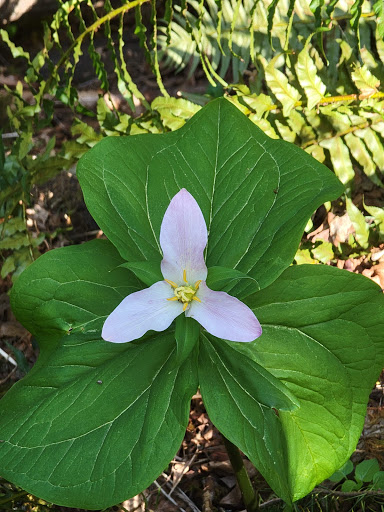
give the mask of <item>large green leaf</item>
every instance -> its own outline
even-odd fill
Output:
[[[290,495],[294,501],[310,492],[313,487],[328,477],[344,464],[354,450],[363,426],[369,393],[381,370],[384,358],[384,297],[380,287],[368,279],[329,266],[311,265],[291,266],[270,286],[247,299],[263,326],[263,335],[251,344],[232,344],[236,349],[261,365],[283,382],[299,401],[300,408],[279,412],[279,422],[275,419],[271,420],[271,410],[265,407],[257,409],[257,397],[253,396],[254,407],[245,406],[245,399],[237,397],[243,390],[223,392],[224,384],[219,367],[210,376],[199,373],[203,398],[210,416],[219,430],[231,441],[240,447],[263,473],[274,490],[282,496]],[[273,435],[274,442],[266,442],[266,449],[260,449],[256,442],[261,436],[260,432],[266,436]],[[271,460],[278,469],[274,475]],[[228,377],[225,386],[229,388],[231,381]],[[274,428],[270,430],[270,421],[274,421]],[[235,417],[237,421],[230,423],[230,417]],[[258,412],[258,421],[253,420]]]
[[[225,342],[203,334],[200,346],[199,359],[199,380],[203,399],[211,420],[229,440],[233,440],[240,449],[248,455],[276,492],[288,503],[291,499],[288,482],[289,478],[287,471],[285,441],[279,425],[279,420],[273,408],[294,408],[293,398],[285,387],[267,371],[250,358],[236,352],[233,343]]]
[[[294,145],[270,139],[228,101],[220,99],[203,108],[182,128],[174,133],[103,139],[79,163],[79,176],[90,211],[110,239],[54,251],[41,257],[18,279],[11,297],[16,316],[38,339],[42,352],[30,374],[14,386],[1,403],[0,428],[4,442],[0,444],[0,466],[5,477],[43,498],[68,506],[98,508],[111,505],[142,491],[169,462],[181,443],[187,421],[189,401],[199,381],[210,416],[221,431],[256,463],[276,491],[287,501],[304,495],[319,481],[339,468],[353,449],[361,426],[368,389],[379,370],[375,357],[382,358],[378,325],[384,310],[378,287],[365,279],[327,267],[286,267],[291,263],[307,219],[319,204],[340,194],[344,188],[330,171]],[[105,317],[128,295],[157,279],[161,253],[158,241],[161,222],[170,200],[183,186],[198,200],[208,227],[207,264],[213,281],[236,285],[230,292],[246,298],[263,324],[264,334],[253,344],[224,342],[206,334],[197,323],[182,317],[163,334],[148,332],[142,339],[126,344],[107,343],[99,337]],[[355,312],[361,302],[362,319]]]
[[[0,428],[1,432],[0,457],[1,474],[30,492],[61,505],[97,509],[112,505],[140,492],[158,476],[177,451],[183,438],[188,420],[190,398],[197,388],[196,356],[192,353],[182,366],[175,365],[176,349],[174,332],[148,333],[142,341],[125,344],[108,343],[100,338],[101,326],[106,317],[125,295],[137,289],[139,282],[129,270],[119,267],[123,260],[108,241],[98,240],[84,245],[56,250],[45,254],[21,275],[12,295],[13,307],[17,315],[32,332],[39,335],[41,353],[38,361],[27,377],[13,386],[1,403]]]
[[[183,187],[194,196],[203,212],[209,231],[207,254],[207,265],[239,269],[258,282],[248,286],[251,292],[258,286],[262,288],[271,283],[292,261],[308,218],[320,204],[341,194],[343,187],[327,168],[298,148],[283,141],[270,139],[232,104],[221,98],[210,103],[200,111],[183,127],[175,132],[158,135],[149,134],[124,138],[111,137],[102,141],[84,156],[78,166],[78,175],[89,210],[124,259],[131,261],[149,260],[160,261],[161,256],[158,238],[162,218],[171,198]]]

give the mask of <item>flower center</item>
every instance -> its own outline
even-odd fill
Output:
[[[172,281],[165,279],[166,282],[172,286],[175,296],[167,299],[169,301],[179,301],[184,304],[183,311],[185,311],[192,300],[200,302],[202,301],[197,297],[196,298],[196,293],[202,280],[197,281],[194,286],[189,285],[186,276],[186,269],[183,272],[183,280],[185,283],[185,285],[179,286]]]

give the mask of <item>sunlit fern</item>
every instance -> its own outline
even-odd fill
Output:
[[[357,0],[352,4],[346,0],[334,1],[279,0],[266,1],[242,0],[185,0],[181,5],[175,4],[173,20],[164,22],[158,40],[161,58],[164,66],[179,71],[189,65],[189,75],[194,72],[200,62],[212,83],[225,77],[230,65],[232,70],[231,80],[237,83],[251,61],[261,55],[269,61],[275,53],[297,51],[302,46],[301,41],[306,39],[315,32],[320,30],[317,38],[319,49],[324,53],[323,46],[328,47],[334,40],[334,29],[339,28],[342,32],[342,36],[356,52],[357,58],[359,44],[366,47],[372,34],[368,25],[360,22],[366,19],[372,20],[382,36],[384,28],[382,0],[375,2],[364,2]]]

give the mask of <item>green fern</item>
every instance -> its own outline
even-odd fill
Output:
[[[384,29],[381,17],[382,9],[381,3],[370,4],[366,1],[363,9],[362,0],[355,0],[352,6],[344,0],[325,2],[298,0],[273,0],[272,2],[247,0],[205,0],[201,2],[194,0],[185,0],[181,6],[174,5],[173,21],[165,20],[158,39],[161,50],[161,56],[164,66],[179,72],[188,65],[191,76],[200,62],[210,81],[218,80],[217,73],[222,80],[231,65],[232,71],[232,81],[238,82],[251,61],[255,62],[261,54],[268,62],[272,59],[274,52],[298,51],[302,46],[302,41],[307,39],[317,32],[318,48],[325,58],[325,47],[328,56],[329,46],[334,43],[335,29],[339,28],[349,45],[353,47],[356,59],[359,45],[367,47],[371,30],[364,21],[369,20],[374,21],[373,25],[378,27],[379,35]]]

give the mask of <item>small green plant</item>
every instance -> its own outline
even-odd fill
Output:
[[[341,484],[341,491],[346,492],[369,490],[379,490],[384,491],[384,471],[381,471],[377,459],[373,458],[360,462],[355,467],[350,459],[337,471],[329,478],[330,481]]]
[[[40,256],[39,248],[46,236],[42,233],[35,235],[31,234],[27,228],[25,221],[19,217],[14,217],[0,224],[0,250],[4,256],[1,271],[1,276],[3,279],[11,272],[14,278],[18,277],[22,272],[28,266]]]

